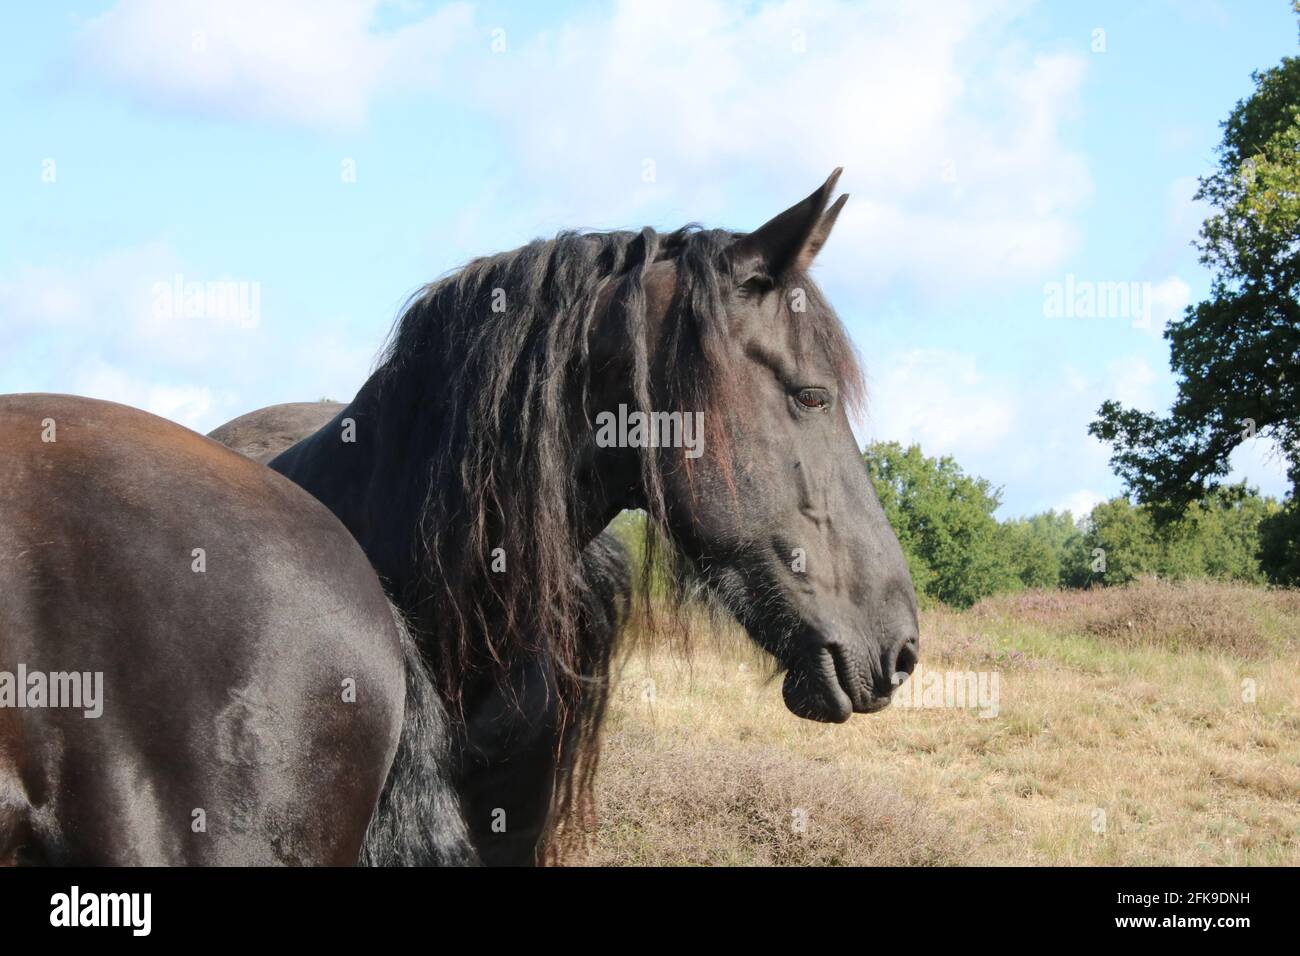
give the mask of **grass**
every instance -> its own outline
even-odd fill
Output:
[[[620,662],[597,785],[600,824],[573,862],[613,865],[918,865],[935,864],[1300,865],[1300,601],[1296,593],[1218,584],[1172,585],[1148,580],[1126,588],[1083,592],[1029,592],[991,600],[963,613],[939,608],[922,614],[922,669],[997,673],[999,682],[998,714],[982,718],[974,708],[892,708],[836,727],[801,721],[786,711],[768,665],[733,632],[698,641],[689,662],[662,645],[634,647]]]

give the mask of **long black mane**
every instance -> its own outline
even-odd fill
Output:
[[[710,454],[728,454],[727,413],[736,408],[726,303],[734,282],[725,250],[740,234],[689,226],[665,235],[654,231],[572,232],[473,262],[415,294],[400,316],[374,378],[385,406],[403,410],[406,422],[381,421],[379,446],[394,457],[394,472],[414,473],[391,506],[404,514],[420,514],[415,592],[401,597],[417,632],[435,637],[425,645],[451,706],[470,675],[503,670],[522,656],[545,653],[553,663],[563,697],[580,688],[583,652],[578,637],[584,590],[579,557],[586,543],[577,506],[584,443],[589,444],[593,380],[602,372],[592,367],[589,345],[597,322],[609,322],[631,357],[633,395],[639,410],[706,410]],[[859,367],[843,327],[808,278],[797,274],[787,279],[805,291],[806,308],[789,316],[799,340],[831,356],[850,402],[861,394]],[[647,332],[646,269],[668,258],[676,263],[676,287],[652,369]],[[654,449],[640,453],[644,503],[652,525],[664,522],[663,474],[670,460]]]

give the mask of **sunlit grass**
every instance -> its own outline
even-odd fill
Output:
[[[1178,619],[1179,593],[1134,594],[1149,583],[1124,591],[1045,597],[1023,615],[1012,601],[960,613],[940,609],[923,613],[922,667],[999,673],[999,714],[985,719],[972,710],[897,708],[831,727],[800,720],[787,713],[766,663],[732,634],[698,642],[689,662],[664,647],[642,645],[624,656],[611,708],[598,791],[602,821],[583,860],[613,864],[1299,864],[1300,860],[1300,670],[1295,641],[1300,608],[1293,597],[1233,586],[1197,594]],[[1092,623],[1120,619],[1134,608],[1145,609],[1136,637]],[[1205,645],[1202,630],[1231,635],[1226,651]],[[1162,641],[1161,620],[1178,633]],[[1225,609],[1212,621],[1205,617],[1217,603]]]

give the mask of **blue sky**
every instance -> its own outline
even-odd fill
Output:
[[[1250,74],[1297,52],[1296,21],[1285,0],[1087,3],[676,2],[596,4],[128,0],[27,6],[9,14],[0,52],[0,391],[63,391],[125,401],[203,430],[271,402],[350,397],[364,379],[401,302],[418,286],[468,259],[568,227],[675,227],[690,220],[748,230],[809,192],[838,164],[851,199],[816,272],[865,358],[872,393],[861,437],[916,442],[1004,488],[1003,516],[1088,505],[1121,489],[1086,426],[1104,398],[1164,409],[1174,393],[1160,325],[1206,293],[1209,278],[1190,243],[1205,212],[1192,201],[1196,177],[1212,169],[1221,120],[1251,88]],[[258,293],[255,323],[216,309],[159,311],[159,288],[182,282],[245,282]],[[1137,284],[1131,306],[1100,318],[1051,316],[1047,290],[1065,282]],[[1285,491],[1282,467],[1262,440],[1238,450],[1235,474],[1276,495]]]

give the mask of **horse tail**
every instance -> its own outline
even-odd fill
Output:
[[[478,863],[448,771],[452,764],[451,730],[443,705],[425,662],[399,611],[393,608],[406,667],[405,708],[397,751],[365,836],[359,864],[367,866],[443,866],[474,865]]]
[[[36,839],[32,819],[32,808],[22,793],[22,789],[15,775],[11,776],[0,765],[0,867],[25,864],[34,865],[47,865],[57,861],[41,847]]]
[[[596,825],[594,785],[600,754],[600,735],[609,697],[611,660],[631,606],[633,584],[629,556],[618,536],[606,531],[593,540],[582,554],[583,587],[579,609],[580,654],[577,662],[581,678],[580,687],[559,742],[556,801],[543,857],[547,863],[559,863],[567,848],[580,848]]]

